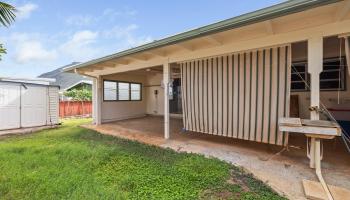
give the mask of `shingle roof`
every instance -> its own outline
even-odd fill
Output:
[[[92,82],[92,79],[85,76],[79,75],[80,74],[70,73],[64,72],[64,68],[72,66],[77,64],[80,62],[73,62],[73,63],[58,68],[52,71],[44,73],[38,76],[40,78],[52,78],[56,79],[56,82],[50,83],[53,85],[59,85],[61,90],[64,90],[73,86],[83,81]]]

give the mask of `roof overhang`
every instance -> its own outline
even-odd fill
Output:
[[[147,62],[149,66],[156,66],[169,60],[169,52],[175,49],[193,54],[196,49],[196,46],[204,44],[209,47],[222,45],[227,42],[224,40],[225,32],[229,33],[232,38],[236,33],[236,37],[243,40],[245,37],[245,32],[252,32],[252,27],[260,29],[261,25],[266,33],[271,35],[275,34],[274,24],[284,24],[276,19],[295,14],[298,17],[298,13],[318,8],[324,6],[334,4],[339,4],[330,9],[319,9],[321,13],[326,13],[323,20],[327,22],[329,16],[327,17],[329,10],[334,11],[336,16],[329,17],[335,22],[339,21],[348,16],[350,4],[341,0],[295,0],[288,1],[269,7],[239,16],[188,31],[158,40],[133,48],[103,57],[69,67],[64,71],[77,72],[86,75],[94,76],[94,71],[108,68],[112,69],[118,67],[118,70],[111,70],[107,71],[116,73],[125,70],[129,66],[133,65],[135,69],[144,67],[143,63]],[[305,21],[306,26],[313,23],[317,26],[315,18],[316,14],[310,11],[310,21]],[[262,35],[251,36],[247,40],[255,38]],[[158,60],[154,59],[150,59],[150,57],[158,57]],[[303,15],[294,19],[302,19]],[[240,30],[239,34],[233,31]],[[282,33],[284,31],[282,27],[280,31]],[[291,24],[295,22],[290,20]]]

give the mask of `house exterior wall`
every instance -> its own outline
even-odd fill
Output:
[[[146,106],[145,89],[146,77],[141,75],[136,75],[124,73],[125,74],[115,74],[103,76],[101,82],[101,89],[100,87],[102,97],[101,104],[101,123],[107,122],[125,119],[140,117],[146,115]],[[103,101],[103,80],[112,80],[132,82],[142,83],[142,101]]]
[[[350,85],[350,78],[349,74],[347,70],[345,70],[345,80],[346,82],[344,91],[320,91],[320,99],[323,104],[329,109],[335,109],[346,110],[350,109],[350,91],[349,93]],[[310,91],[304,91],[302,92],[291,92],[291,95],[298,95],[299,105],[299,117],[306,119],[310,118],[310,113],[309,109],[310,103]],[[303,61],[307,60],[307,42],[303,43],[299,43],[295,45],[292,45],[292,61]],[[324,58],[330,58],[339,57],[340,50],[339,45],[330,43],[324,43]],[[349,111],[331,111],[332,115],[338,120],[350,121]],[[323,119],[325,119],[325,116],[321,115],[319,116]],[[342,49],[342,56],[344,56],[344,49]],[[338,93],[339,95],[339,104],[338,101]]]
[[[147,114],[154,115],[164,115],[164,89],[162,86],[163,75],[161,73],[157,73],[157,74],[148,75],[145,87],[145,91],[146,95],[145,94],[146,102],[146,110]],[[157,91],[157,94],[154,93]]]

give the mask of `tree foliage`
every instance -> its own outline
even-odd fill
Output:
[[[77,101],[91,101],[92,99],[92,91],[87,89],[83,89],[79,90],[75,89],[74,89],[64,92],[64,95],[68,97],[72,98],[72,100]]]
[[[15,16],[16,9],[12,5],[2,2],[0,2],[0,24],[3,26],[7,27],[12,24],[15,20],[16,14]]]
[[[7,27],[12,24],[15,20],[16,14],[15,16],[16,9],[12,5],[2,2],[0,2],[0,25]],[[0,44],[0,59],[1,61],[1,56],[2,54],[6,54],[6,49],[2,46],[4,45]]]
[[[3,46],[3,44],[0,44],[0,61],[1,59],[1,54],[6,54],[6,50]]]

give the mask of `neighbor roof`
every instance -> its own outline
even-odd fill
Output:
[[[64,72],[64,68],[73,66],[79,63],[77,62],[73,62],[73,63],[61,67],[52,71],[42,74],[39,76],[37,77],[44,78],[52,78],[56,79],[56,82],[53,82],[52,84],[60,86],[61,90],[66,90],[80,83],[92,84],[92,80],[90,78],[77,74]]]
[[[211,34],[221,32],[227,30],[233,29],[260,22],[283,16],[307,10],[313,8],[341,1],[343,0],[290,0],[285,2],[268,7],[235,17],[215,23],[181,33],[158,40],[123,51],[103,57],[86,62],[78,64],[65,68],[65,71],[69,71],[75,69],[95,64],[109,60],[114,59],[144,51],[161,47],[168,45],[175,44],[183,41],[205,36]]]

